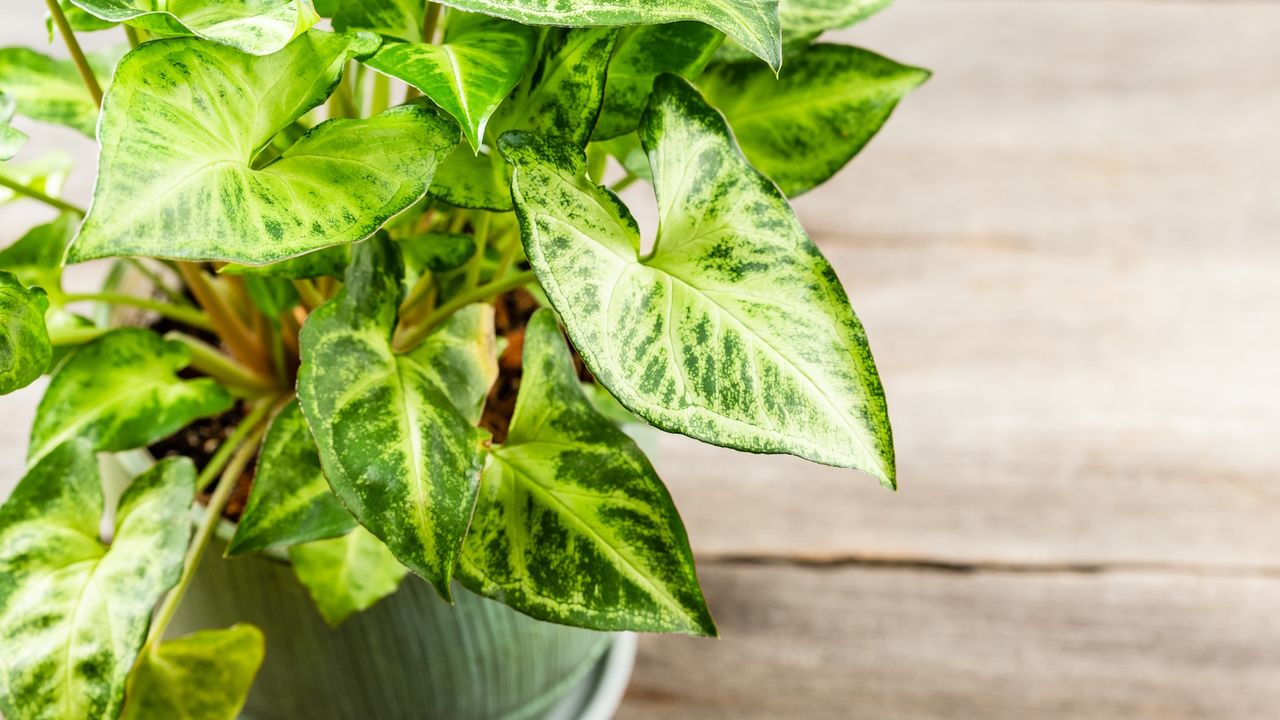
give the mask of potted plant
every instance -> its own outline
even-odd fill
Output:
[[[539,717],[561,703],[626,631],[716,635],[682,524],[666,490],[625,426],[647,425],[752,453],[786,453],[866,473],[894,488],[894,455],[885,401],[865,335],[834,272],[799,224],[787,200],[822,183],[854,156],[925,73],[853,47],[813,42],[823,30],[850,25],[883,7],[885,0],[690,0],[684,3],[517,0],[379,0],[150,3],[138,0],[48,0],[50,26],[69,46],[70,62],[18,47],[0,50],[0,150],[7,161],[24,145],[13,115],[70,126],[100,144],[94,199],[86,210],[59,197],[61,162],[41,160],[0,164],[3,193],[41,200],[61,213],[0,252],[0,391],[8,393],[50,373],[31,433],[25,473],[0,513],[0,709],[7,718],[232,718],[244,707],[252,717]],[[656,244],[644,252],[637,224],[617,193],[638,179],[654,186],[660,220]],[[62,266],[101,258],[111,262],[101,293],[64,291]],[[132,47],[86,56],[76,35],[119,27]]]

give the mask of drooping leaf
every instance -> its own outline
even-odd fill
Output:
[[[593,408],[582,392],[570,357],[551,310],[542,309],[531,317],[524,340],[522,382],[506,445],[492,451],[458,573],[468,588],[543,620],[603,630],[628,630],[716,635],[699,586],[688,541],[670,496],[636,444]]]
[[[407,266],[420,271],[445,272],[461,267],[476,254],[474,237],[470,235],[447,233],[427,233],[427,234],[400,239],[399,243]]]
[[[28,140],[26,134],[11,126],[11,122],[16,110],[16,103],[12,97],[0,90],[0,161],[7,160],[15,156]]]
[[[342,536],[356,526],[356,521],[332,492],[322,472],[316,445],[296,402],[291,402],[273,418],[262,445],[251,491],[236,532],[226,550],[228,556],[263,551],[271,548]]]
[[[604,104],[592,136],[593,140],[603,140],[633,132],[636,128],[651,91],[654,77],[668,71],[692,80],[704,69],[723,39],[723,34],[707,25],[695,22],[681,22],[662,25],[647,25],[623,30],[608,70]]]
[[[776,69],[782,64],[778,0],[577,0],[571,3],[560,0],[445,0],[442,4],[473,12],[484,13],[531,25],[590,26],[622,26],[660,24],[685,20],[702,22],[720,30]]]
[[[512,22],[475,14],[451,12],[441,45],[412,42],[386,44],[365,63],[378,71],[398,78],[417,88],[457,120],[474,151],[478,154],[489,118],[520,79],[533,51],[535,30]]]
[[[30,469],[0,511],[0,640],[5,650],[0,666],[0,710],[11,719],[40,718],[63,720],[114,720],[118,717],[127,675],[142,644],[155,603],[179,578],[190,528],[188,517],[195,490],[195,469],[187,458],[163,460],[133,482],[122,497],[116,517],[114,539],[109,549],[98,538],[104,500],[92,444],[75,439],[52,450]]]
[[[308,590],[326,623],[334,628],[352,614],[369,608],[379,600],[394,592],[408,571],[375,536],[363,527],[358,526],[350,532],[339,537],[291,546],[289,552],[295,575]]]
[[[95,136],[98,109],[87,89],[73,62],[69,60],[57,60],[30,49],[21,47],[0,48],[0,90],[16,101],[18,114],[42,122],[63,125],[77,130],[91,138]],[[100,84],[104,89],[109,85],[113,69],[123,53],[123,48],[88,54],[87,58]]]
[[[61,196],[63,185],[72,167],[72,160],[68,154],[58,149],[34,160],[18,163],[0,162],[0,175],[12,182],[54,197]],[[8,187],[0,186],[0,205],[25,197]]]
[[[583,147],[590,137],[603,102],[606,75],[619,31],[611,28],[552,28],[544,31],[541,46],[542,52],[521,83],[493,117],[494,137],[513,129],[568,138]]]
[[[513,134],[503,138],[503,152],[515,167],[512,188],[527,257],[591,371],[626,407],[657,427],[716,444],[756,452],[789,453],[823,463],[862,470],[892,486],[894,478],[893,448],[884,397],[864,333],[832,268],[805,233],[780,191],[741,156],[722,118],[683,79],[661,75],[639,131],[653,168],[661,224],[653,252],[641,260],[637,225],[618,197],[586,180],[581,153],[563,142]]]
[[[36,285],[52,293],[57,293],[61,285],[61,260],[64,249],[74,233],[80,218],[73,213],[63,212],[51,222],[34,227],[11,245],[0,251],[0,270],[11,272],[25,285]]]
[[[0,396],[30,384],[48,369],[53,354],[44,318],[49,305],[46,293],[40,288],[27,288],[10,272],[0,271]]]
[[[412,42],[423,42],[422,32],[424,3],[416,0],[340,0],[332,15],[334,28],[340,31],[355,30],[371,31],[386,36]]]
[[[232,406],[232,396],[210,378],[183,380],[176,374],[189,363],[190,351],[183,343],[164,340],[148,330],[122,327],[87,344],[70,356],[54,375],[38,407],[31,434],[28,457],[33,462],[73,437],[90,441],[97,451],[117,451],[142,447],[167,436],[196,419],[220,413]]]
[[[508,170],[505,162],[497,153],[483,152],[479,155],[474,155],[469,148],[459,145],[438,169],[429,192],[433,196],[453,205],[464,208],[489,210],[497,212],[510,212],[512,208],[508,183]]]
[[[267,55],[278,51],[296,37],[305,32],[320,19],[309,0],[226,0],[190,2],[157,2],[153,0],[71,0],[74,4],[97,18],[110,22],[125,23],[164,35],[191,35],[225,45],[253,55]]]
[[[384,235],[379,235],[355,247],[343,290],[332,300],[311,313],[302,330],[298,392],[301,408],[316,439],[322,466],[332,489],[362,525],[384,542],[399,561],[435,585],[441,596],[449,598],[449,583],[472,510],[483,457],[483,436],[451,402],[433,374],[413,357],[393,353],[391,343],[402,288],[399,252]]]
[[[104,104],[98,181],[90,211],[68,254],[72,262],[107,256],[142,255],[192,260],[224,260],[259,266],[326,247],[361,240],[425,194],[435,168],[455,145],[458,132],[450,121],[419,105],[401,106],[364,120],[330,120],[314,128],[267,166],[256,170],[250,164],[260,148],[280,130],[325,98],[348,57],[370,49],[370,36],[340,36],[313,30],[273,56],[253,57],[224,47],[185,38],[145,44],[124,59]]]
[[[928,70],[902,65],[870,52],[845,45],[818,44],[791,55],[779,78],[750,61],[713,65],[699,82],[709,102],[725,115],[743,152],[755,167],[774,180],[788,196],[798,195],[826,181],[865,146],[887,119],[901,98],[929,78]]]
[[[265,642],[260,630],[249,624],[238,624],[226,629],[204,630],[160,644],[140,658],[127,683],[126,700],[121,720],[235,720],[246,699],[256,673],[264,658]]]
[[[430,380],[447,395],[452,405],[473,424],[479,422],[485,400],[498,375],[495,327],[493,306],[483,303],[476,303],[462,308],[450,316],[417,347],[407,355],[420,365],[424,376]]]

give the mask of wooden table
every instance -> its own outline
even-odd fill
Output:
[[[1280,3],[1212,0],[899,0],[899,5],[842,38],[935,70],[934,80],[905,102],[879,138],[835,181],[798,202],[802,217],[846,281],[880,362],[896,432],[902,490],[893,495],[863,476],[788,459],[742,455],[667,436],[657,462],[685,517],[721,640],[644,637],[636,674],[619,716],[623,720],[700,718],[1011,718],[1270,718],[1280,710],[1280,319]],[[0,400],[0,486],[16,480],[34,390]],[[41,211],[17,204],[1,210],[7,243]],[[5,43],[33,42],[30,22],[0,27]],[[85,167],[73,179],[72,195],[85,198],[92,173]],[[57,131],[33,143],[81,142]]]

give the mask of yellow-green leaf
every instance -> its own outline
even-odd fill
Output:
[[[226,629],[204,630],[160,644],[141,657],[128,680],[125,705],[120,720],[234,720],[238,717],[265,653],[265,642],[260,630],[249,624],[238,624]]]
[[[42,289],[25,287],[12,272],[0,271],[0,396],[30,384],[48,369],[52,355],[52,349],[45,322],[45,313],[48,309],[48,298]]]
[[[334,628],[352,614],[365,610],[396,590],[408,571],[376,537],[363,527],[358,526],[344,536],[296,545],[289,548],[289,555],[296,577],[307,589],[326,623]]]
[[[153,0],[71,0],[74,4],[95,17],[110,22],[122,22],[163,35],[192,35],[256,55],[267,55],[278,51],[317,22],[319,18],[310,0],[188,0],[184,2],[157,2]]]

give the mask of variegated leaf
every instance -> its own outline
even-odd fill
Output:
[[[425,3],[417,0],[335,0],[336,6],[332,15],[334,28],[340,31],[361,30],[375,32],[382,35],[411,42],[422,42],[423,12]]]
[[[111,22],[122,22],[164,35],[193,35],[255,55],[267,55],[278,51],[299,35],[305,32],[320,19],[309,0],[192,0],[185,2],[157,2],[153,0],[71,0],[74,4],[97,18]]]
[[[322,471],[315,442],[296,402],[290,402],[273,418],[262,445],[249,498],[241,517],[236,532],[226,550],[228,556],[263,551],[273,548],[341,536],[356,526],[356,521],[331,491]]]
[[[603,630],[628,630],[716,635],[699,586],[687,537],[669,494],[636,444],[595,410],[584,395],[552,311],[543,309],[532,316],[525,334],[521,388],[506,444],[492,451],[458,574],[469,588],[542,620]]]
[[[111,332],[80,348],[57,369],[38,407],[31,434],[28,457],[31,463],[73,437],[89,441],[97,451],[116,451],[143,447],[176,431],[198,418],[218,414],[230,408],[233,402],[228,392],[209,378],[182,380],[177,373],[189,363],[190,351],[183,343],[164,340],[150,331],[138,328],[123,328]]]
[[[0,252],[0,270],[11,272],[24,284],[38,286],[51,293],[57,294],[61,286],[61,260],[65,247],[74,234],[80,218],[72,212],[63,212],[52,221],[32,228],[17,241]]]
[[[91,138],[95,136],[98,109],[72,61],[55,59],[30,49],[21,47],[0,48],[0,89],[17,103],[17,114],[42,122],[63,125],[77,130]],[[123,53],[123,49],[88,54],[87,59],[99,82],[104,88],[108,86],[113,69]]]
[[[407,268],[417,272],[427,271],[436,272],[446,272],[463,267],[475,254],[475,241],[472,235],[448,233],[428,233],[398,240]]]
[[[868,18],[889,6],[893,0],[779,0],[778,9],[782,32],[783,53],[789,64],[792,52],[799,51],[826,31],[848,27]],[[717,55],[717,59],[728,61],[748,60],[752,54],[735,42],[724,43]]]
[[[493,117],[492,125],[495,137],[514,129],[568,138],[583,147],[590,137],[603,101],[607,72],[619,31],[611,28],[552,28],[543,31],[540,56],[526,73],[525,78]]]
[[[509,213],[512,209],[509,189],[509,170],[504,160],[495,152],[485,151],[476,156],[469,148],[459,145],[437,170],[429,192],[432,196],[459,207]]]
[[[249,624],[238,624],[226,629],[204,630],[160,644],[141,657],[128,679],[125,706],[120,720],[236,720],[244,703],[265,653],[265,642],[261,631]]]
[[[434,584],[441,596],[449,598],[449,583],[473,506],[482,461],[484,436],[452,403],[433,372],[412,356],[393,353],[391,343],[402,286],[399,251],[381,234],[355,247],[342,292],[310,315],[300,334],[302,362],[298,379],[299,402],[317,443],[323,469],[333,490],[361,524],[382,540],[401,563]]]
[[[48,369],[53,354],[45,322],[45,313],[48,309],[48,301],[45,291],[39,288],[26,288],[12,272],[0,271],[0,396],[30,384]]]
[[[339,537],[290,546],[289,555],[296,577],[306,587],[322,617],[329,626],[335,627],[352,614],[365,610],[397,589],[408,571],[379,539],[363,527],[358,526],[350,532]]]
[[[388,43],[364,63],[378,71],[398,78],[417,88],[457,120],[474,151],[479,152],[489,118],[520,79],[532,54],[535,36],[533,29],[516,23],[469,13],[450,12],[442,44],[412,43]]]
[[[650,25],[623,29],[608,70],[604,104],[592,136],[593,140],[604,140],[626,134],[636,130],[640,116],[648,100],[654,79],[659,74],[669,72],[693,79],[704,69],[723,39],[723,34],[704,24],[693,22],[682,22],[662,25]]]
[[[865,146],[887,119],[901,98],[929,78],[928,70],[902,65],[866,50],[842,45],[818,44],[791,55],[778,78],[752,61],[716,64],[698,82],[710,103],[725,115],[745,155],[755,167],[773,179],[788,196],[796,196],[826,181]]]
[[[715,27],[776,69],[782,65],[778,11],[778,0],[575,0],[569,3],[562,0],[444,0],[442,4],[473,12],[485,13],[532,25],[589,26],[620,26],[661,24],[684,20],[698,21]]]
[[[12,97],[0,90],[0,161],[8,160],[18,153],[28,140],[27,135],[16,128],[12,127],[11,122],[16,111],[16,103]]]
[[[417,347],[407,355],[420,365],[425,376],[444,392],[454,407],[474,425],[479,422],[486,398],[498,375],[494,311],[492,305],[477,303],[465,307],[452,314]]]
[[[188,514],[195,495],[195,471],[188,459],[164,460],[133,482],[120,500],[111,547],[99,541],[99,527],[104,501],[92,444],[76,439],[49,452],[24,477],[0,511],[0,642],[6,650],[0,657],[0,711],[13,720],[116,720],[127,676],[144,639],[155,603],[179,579],[190,528]]]
[[[225,260],[258,266],[364,238],[425,194],[435,167],[454,148],[458,133],[452,122],[419,105],[401,106],[364,120],[333,119],[315,127],[264,168],[252,166],[258,151],[280,130],[325,98],[349,56],[371,50],[371,36],[342,36],[312,31],[272,56],[256,57],[188,37],[145,44],[124,59],[104,103],[98,179],[90,211],[68,254],[72,262],[107,256],[141,255],[192,260]]]
[[[722,117],[680,77],[660,75],[639,131],[653,168],[661,224],[653,252],[641,259],[637,225],[619,198],[585,178],[582,153],[564,142],[514,134],[503,137],[503,152],[515,167],[512,188],[527,257],[592,373],[629,409],[656,426],[716,444],[756,452],[789,453],[827,464],[858,469],[894,485],[894,454],[884,398],[866,337],[832,268],[805,233],[781,192],[741,156]]]

